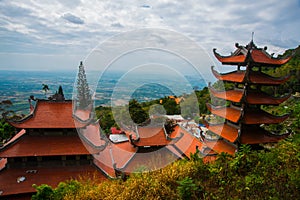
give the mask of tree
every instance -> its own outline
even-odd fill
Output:
[[[133,99],[129,101],[129,110],[130,116],[134,123],[139,124],[143,123],[144,122],[145,122],[148,118],[149,120],[148,115],[143,109],[137,100]]]
[[[4,119],[0,119],[0,143],[1,145],[2,141],[9,139],[15,132],[15,128],[10,125],[6,122],[5,121]]]
[[[88,105],[90,105],[92,101],[89,87],[86,76],[84,67],[82,62],[81,60],[79,67],[77,82],[77,98],[79,102],[79,108],[84,109],[86,109]]]
[[[47,92],[50,90],[47,84],[42,84],[43,88],[42,89],[44,92],[46,97]]]

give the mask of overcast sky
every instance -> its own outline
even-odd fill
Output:
[[[285,49],[297,47],[300,43],[300,2],[295,0],[278,1],[272,0],[253,0],[248,2],[239,0],[221,1],[211,0],[207,1],[197,0],[186,0],[182,1],[168,0],[149,1],[144,0],[128,1],[121,0],[105,1],[83,0],[67,0],[61,1],[49,0],[31,1],[15,0],[0,0],[0,69],[32,70],[41,69],[46,70],[77,69],[80,60],[84,60],[89,53],[100,43],[108,39],[116,34],[143,28],[160,28],[175,31],[189,38],[195,42],[212,56],[212,48],[217,48],[219,53],[228,54],[234,50],[236,41],[245,46],[251,39],[251,34],[254,30],[254,41],[259,47],[268,46],[269,53],[281,53]]]

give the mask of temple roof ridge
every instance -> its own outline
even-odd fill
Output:
[[[255,44],[252,39],[246,46],[242,46],[237,43],[235,44],[236,50],[230,55],[226,56],[220,55],[222,54],[217,53],[216,48],[213,49],[213,52],[216,58],[225,65],[237,65],[244,66],[248,65],[249,62],[254,63],[257,65],[264,66],[274,67],[282,65],[288,62],[291,58],[293,54],[291,55],[287,55],[287,56],[283,58],[277,57],[278,58],[273,57],[273,54],[270,54],[266,51],[268,47],[258,48]]]

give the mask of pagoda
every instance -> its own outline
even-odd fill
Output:
[[[83,144],[77,133],[76,127],[84,128],[85,123],[74,119],[73,116],[72,100],[64,100],[64,98],[52,98],[55,100],[36,100],[35,106],[30,105],[31,113],[21,120],[8,120],[9,123],[17,129],[18,133],[4,145],[0,147],[0,197],[11,199],[22,197],[22,199],[30,199],[31,195],[36,192],[32,185],[36,185],[47,184],[53,187],[57,186],[59,182],[72,178],[96,176],[100,179],[107,179],[93,163],[93,157]],[[76,114],[83,119],[91,118],[85,112],[78,110]]]
[[[228,56],[223,56],[216,52],[216,49],[213,50],[214,54],[218,61],[225,65],[236,66],[236,70],[225,73],[220,73],[212,67],[212,72],[217,79],[226,83],[232,83],[232,88],[225,90],[219,90],[209,85],[211,96],[223,103],[226,102],[225,106],[212,105],[216,103],[207,103],[208,110],[214,115],[223,119],[221,123],[212,123],[206,121],[206,125],[212,135],[216,135],[217,141],[212,142],[207,140],[207,144],[212,143],[210,148],[215,149],[222,143],[222,148],[234,148],[238,149],[239,145],[244,144],[254,145],[266,143],[276,142],[286,137],[288,134],[279,135],[268,131],[262,127],[265,125],[281,123],[288,118],[288,114],[277,116],[267,112],[262,109],[262,105],[279,105],[290,97],[291,92],[282,96],[267,93],[263,91],[263,87],[275,87],[288,81],[289,75],[282,77],[273,77],[264,72],[265,69],[273,69],[281,66],[289,61],[291,57],[281,58],[275,58],[266,51],[268,47],[259,48],[255,45],[252,39],[248,45],[242,46],[237,43],[235,52]]]

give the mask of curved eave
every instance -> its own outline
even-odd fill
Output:
[[[89,125],[83,129],[79,129],[78,135],[86,149],[91,153],[98,153],[102,151],[106,148],[109,143],[108,139],[106,137],[102,136],[99,125],[97,124],[91,124]]]
[[[261,72],[253,72],[253,70],[250,74],[249,78],[251,83],[255,84],[272,85],[279,85],[285,83],[291,76],[292,75],[288,75],[283,77],[273,77]]]
[[[223,153],[221,152],[227,153],[231,155],[234,155],[237,149],[238,148],[234,145],[230,143],[223,140],[210,141],[206,140],[204,142],[207,147],[213,150],[218,153]]]
[[[291,58],[291,56],[283,59],[275,58],[272,57],[265,52],[261,50],[255,49],[251,51],[251,58],[255,64],[259,64],[263,66],[276,67],[280,66],[287,63]]]
[[[276,135],[260,127],[256,126],[248,126],[250,127],[245,127],[240,137],[240,142],[243,144],[257,144],[270,143],[277,142],[287,137],[289,134],[280,135]]]
[[[244,115],[243,122],[245,124],[275,124],[280,123],[286,120],[289,116],[289,114],[284,115],[280,116],[276,116],[261,110],[253,110],[249,111],[246,111]]]
[[[241,116],[242,112],[240,109],[238,109],[231,107],[216,107],[208,103],[206,105],[208,109],[211,113],[223,118],[224,118],[235,123],[237,123],[239,120]]]
[[[7,120],[5,121],[10,124],[12,126],[16,128],[23,128],[24,125],[22,124],[26,123],[26,122],[31,120],[34,116],[34,114],[32,113],[22,119],[18,120],[5,119]]]
[[[235,102],[241,102],[244,92],[244,90],[234,90],[222,91],[218,91],[211,87],[209,87],[210,93],[214,96],[218,98],[219,98],[230,101]]]
[[[245,66],[246,64],[246,56],[242,54],[242,55],[223,56],[221,56],[218,52],[217,54],[216,49],[213,49],[213,52],[215,56],[218,60],[219,61],[223,64],[226,65],[236,65]]]
[[[229,141],[230,142],[235,142],[238,137],[238,131],[240,131],[236,128],[227,124],[228,123],[216,124],[210,124],[206,122],[205,123],[205,124],[209,131],[210,131]]]
[[[212,65],[211,69],[214,76],[219,80],[233,82],[241,83],[244,82],[245,76],[246,75],[245,71],[235,71],[227,73],[220,73],[215,70],[213,66]]]
[[[270,96],[264,93],[260,92],[249,92],[246,98],[246,99],[249,104],[264,105],[278,105],[282,103],[288,99],[291,95],[291,93],[288,94],[284,96],[280,97],[276,97]]]

